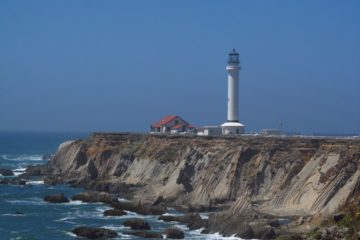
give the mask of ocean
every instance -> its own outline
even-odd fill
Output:
[[[171,226],[176,226],[182,229],[185,233],[185,239],[241,239],[234,237],[223,237],[218,234],[200,234],[201,230],[189,231],[185,225],[181,225],[177,223],[168,223],[157,220],[157,216],[144,216],[129,212],[127,216],[113,217],[107,217],[103,216],[103,212],[111,207],[101,203],[83,203],[79,201],[71,201],[70,203],[58,204],[47,203],[42,200],[44,196],[52,194],[64,193],[66,197],[70,198],[74,195],[85,190],[80,188],[75,188],[65,185],[48,186],[41,181],[34,179],[29,186],[0,185],[0,239],[9,240],[38,240],[77,239],[70,231],[77,226],[86,226],[103,227],[117,231],[119,235],[119,239],[143,239],[136,237],[123,234],[128,228],[122,226],[122,222],[127,219],[135,217],[142,218],[149,223],[153,231],[161,232],[165,229]],[[59,145],[66,140],[72,140],[87,137],[88,133],[54,133],[4,132],[0,134],[0,168],[7,168],[13,170],[16,176],[21,174],[28,165],[46,164],[47,160],[43,160],[43,156],[54,153]],[[170,208],[167,214],[174,215],[181,214]],[[206,212],[201,216],[206,217]],[[0,178],[4,178],[0,174]]]

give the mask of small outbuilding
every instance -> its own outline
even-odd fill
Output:
[[[169,133],[173,134],[184,133],[190,133],[195,132],[195,128],[190,124],[188,122],[184,120],[180,117],[176,115],[169,115],[171,116],[166,116],[159,121],[151,125],[150,130],[151,133]]]
[[[200,129],[202,130],[198,130],[197,134],[203,136],[212,136],[221,135],[222,133],[222,128],[218,126],[204,126],[204,127]]]

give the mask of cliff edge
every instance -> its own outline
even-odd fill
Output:
[[[220,232],[226,235],[236,234],[243,237],[258,237],[271,238],[275,236],[274,231],[302,232],[309,231],[318,221],[334,214],[358,195],[360,191],[360,140],[340,139],[239,137],[202,137],[126,134],[105,134],[97,133],[86,139],[63,143],[53,158],[49,161],[48,166],[51,170],[46,180],[49,183],[68,183],[92,189],[127,194],[128,197],[151,203],[160,197],[168,205],[192,211],[217,211],[209,219],[208,232]],[[286,219],[293,222],[285,225],[271,224],[271,219]],[[291,221],[298,218],[306,220]],[[262,231],[260,235],[256,231]]]

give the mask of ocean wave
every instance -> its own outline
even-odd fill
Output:
[[[40,198],[30,198],[27,200],[11,200],[5,201],[12,204],[18,204],[27,205],[25,204],[32,205],[43,205],[46,203]]]
[[[68,220],[73,220],[76,218],[72,217],[64,217],[62,218],[54,220],[57,222],[66,222]]]
[[[43,160],[43,156],[38,154],[29,155],[27,154],[14,155],[8,154],[4,154],[0,156],[2,157],[1,158],[5,160],[14,161],[41,161]]]
[[[13,213],[4,213],[6,214],[1,214],[1,216],[8,216],[21,217],[25,216],[25,214]]]
[[[26,169],[27,168],[19,167],[21,168],[17,168],[12,170],[14,174],[16,177],[24,173],[25,173]]]

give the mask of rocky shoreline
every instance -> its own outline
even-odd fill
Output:
[[[86,139],[63,143],[55,154],[45,166],[29,167],[25,174],[17,179],[30,178],[34,176],[42,176],[46,184],[57,184],[64,183],[94,191],[118,194],[134,202],[142,202],[136,209],[132,206],[133,211],[139,211],[143,214],[161,215],[164,208],[172,207],[187,214],[210,211],[214,213],[207,219],[194,217],[192,223],[185,223],[192,229],[204,228],[203,233],[212,233],[219,232],[226,236],[235,235],[243,238],[276,239],[310,239],[309,235],[321,230],[329,227],[329,221],[337,214],[349,203],[356,202],[360,188],[360,144],[360,140],[288,138],[271,138],[255,137],[231,138],[172,136],[157,136],[134,134],[95,134]],[[331,239],[324,232],[322,239]],[[169,220],[164,215],[161,220]],[[180,223],[184,219],[175,219]]]

